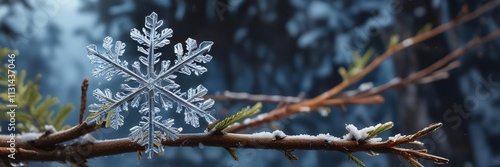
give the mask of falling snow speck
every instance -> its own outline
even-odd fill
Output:
[[[209,62],[212,58],[208,53],[214,42],[204,41],[198,45],[195,39],[188,38],[185,42],[185,47],[180,43],[174,45],[175,60],[160,60],[161,53],[156,50],[170,44],[169,38],[173,36],[173,29],[165,28],[158,32],[164,22],[158,19],[158,15],[154,12],[145,17],[145,27],[140,30],[133,28],[130,33],[131,38],[139,43],[137,49],[140,53],[138,60],[130,64],[126,61],[121,59],[125,51],[125,43],[118,41],[114,43],[112,37],[105,37],[102,45],[105,51],[99,52],[96,45],[87,45],[88,57],[95,66],[91,73],[97,77],[103,77],[108,81],[117,75],[124,79],[120,92],[112,93],[110,89],[94,89],[93,94],[100,102],[89,106],[90,116],[86,119],[88,124],[96,123],[100,124],[106,121],[107,126],[117,129],[124,124],[124,117],[120,112],[128,111],[129,107],[134,108],[142,115],[139,124],[130,129],[129,139],[147,148],[145,152],[151,159],[153,152],[163,154],[164,150],[161,142],[167,140],[175,140],[183,128],[172,127],[174,120],[169,118],[163,120],[161,112],[170,111],[175,108],[176,113],[184,112],[184,122],[195,127],[199,127],[199,117],[203,118],[210,123],[216,119],[210,114],[215,100],[202,98],[208,91],[204,86],[200,85],[195,88],[191,88],[184,92],[175,81],[178,74],[189,75],[193,74],[197,76],[204,73],[208,70],[202,65]],[[128,82],[135,82],[133,87]],[[159,66],[159,71],[155,70]]]

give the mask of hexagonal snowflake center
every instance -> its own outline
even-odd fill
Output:
[[[149,78],[148,80],[147,78],[147,81],[146,85],[147,83],[147,87],[149,90],[153,90],[155,87],[155,81],[154,83],[155,79],[153,78]]]

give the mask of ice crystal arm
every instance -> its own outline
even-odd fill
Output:
[[[205,110],[212,107],[214,103],[213,99],[202,100],[202,96],[206,95],[206,89],[201,84],[197,88],[198,93],[191,93],[193,94],[188,93],[187,99],[184,99],[183,96],[184,94],[179,92],[175,93],[160,87],[156,87],[161,91],[161,95],[177,103],[177,107],[176,112],[179,113],[184,109],[185,118],[185,122],[195,127],[199,127],[199,123],[198,118],[199,116],[204,117],[206,121],[210,123],[216,119]],[[197,90],[195,90],[191,89],[187,92],[193,92]],[[165,109],[170,109],[168,108],[172,105],[165,105],[163,106],[169,106]],[[198,104],[192,104],[196,102]]]
[[[197,48],[197,49],[191,51],[185,54],[179,58],[179,54],[177,54],[178,56],[177,61],[176,59],[175,65],[170,68],[166,67],[162,69],[163,73],[158,77],[158,80],[166,77],[173,74],[174,72],[178,72],[178,71],[185,74],[185,72],[181,72],[182,70],[179,69],[186,67],[184,66],[187,65],[194,63],[193,60],[194,59],[200,60],[201,59],[210,61],[211,57],[210,55],[203,55],[208,52],[213,44],[213,42],[209,41],[203,41]],[[204,57],[204,59],[202,58],[197,58],[200,56]],[[201,61],[199,62],[203,63],[205,62]],[[190,75],[190,73],[189,73],[186,75]]]
[[[111,51],[112,45],[112,37],[106,37],[103,41],[103,46],[106,50],[106,53],[102,54],[97,50],[97,46],[92,44],[92,45],[87,46],[88,56],[92,64],[94,64],[97,66],[92,70],[92,74],[97,77],[104,76],[106,80],[110,81],[112,77],[116,75],[120,75],[125,78],[129,80],[133,80],[146,81],[135,73],[131,71],[127,68],[128,62],[126,61],[122,61],[118,58],[124,54],[125,43],[118,41],[116,43],[115,51]]]
[[[119,115],[120,112],[124,110],[127,111],[128,109],[128,101],[132,101],[133,103],[139,99],[140,99],[140,95],[146,88],[136,89],[135,91],[125,95],[122,93],[117,93],[113,98],[111,91],[107,88],[104,92],[99,89],[94,90],[93,94],[102,104],[93,104],[89,106],[89,110],[91,114],[86,121],[88,123],[95,123],[100,124],[104,121],[108,121],[112,128],[116,129],[123,124],[123,116]],[[134,106],[134,104],[131,105]]]
[[[133,126],[130,130],[129,138],[133,141],[143,146],[147,146],[145,154],[148,154],[148,158],[152,158],[153,152],[160,154],[163,154],[164,150],[161,141],[168,139],[173,140],[177,139],[177,135],[182,131],[182,128],[178,128],[172,127],[174,120],[170,119],[164,120],[160,122],[162,116],[157,116],[154,121],[149,121],[148,117],[145,116],[141,118],[146,121],[140,121],[139,126]],[[150,122],[153,122],[153,126],[159,129],[152,132],[149,131],[150,127]],[[154,144],[149,144],[150,140],[151,138]]]

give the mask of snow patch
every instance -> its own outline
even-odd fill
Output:
[[[44,125],[44,130],[50,133],[50,134],[53,133],[57,132],[57,130],[51,125]]]
[[[263,120],[268,114],[269,113],[264,113],[259,115],[255,118],[258,120]]]
[[[298,135],[293,135],[294,138],[305,139],[303,140],[308,140],[317,139],[315,138],[317,137],[306,134],[300,134]]]
[[[413,44],[414,43],[413,39],[410,38],[405,40],[402,42],[402,45],[405,47],[407,47]]]
[[[311,110],[311,108],[307,106],[303,106],[299,108],[299,111],[302,112],[310,112]]]
[[[331,143],[335,142],[344,141],[346,141],[342,139],[334,136],[332,136],[328,133],[326,134],[318,134],[316,137],[325,141],[326,141],[331,144]]]
[[[240,124],[241,123],[237,122],[235,123],[234,123],[228,126],[227,128],[229,128],[233,126],[239,126]]]
[[[288,136],[283,132],[280,130],[276,130],[272,132],[273,136],[273,140],[280,140]]]
[[[320,109],[322,108],[318,109],[319,114],[323,117],[327,117],[329,114],[331,112],[325,109]]]
[[[374,87],[374,86],[373,82],[368,82],[366,83],[362,83],[358,88],[358,90],[363,92],[368,90]]]
[[[19,136],[19,140],[26,142],[31,141],[38,139],[41,135],[42,134],[38,133],[29,132],[27,133],[21,133],[23,134]]]
[[[243,124],[248,124],[253,121],[252,120],[251,118],[246,118],[243,122]]]
[[[395,135],[388,138],[389,141],[395,141],[400,139],[406,137],[406,135],[402,135],[399,133]]]
[[[95,141],[97,140],[92,136],[89,134],[85,134],[85,135],[77,139],[77,143],[83,145],[89,144],[94,142]]]
[[[274,138],[274,137],[273,133],[269,132],[256,132],[258,133],[253,133],[253,135],[257,138]]]
[[[348,135],[343,136],[346,137],[350,137],[348,138],[343,138],[346,139],[353,139],[353,138],[358,141],[361,140],[361,134],[357,128],[357,127],[351,124],[350,124],[346,126],[346,130],[349,132],[350,136]]]
[[[357,141],[364,140],[369,136],[368,132],[373,131],[375,127],[372,126],[364,128],[360,130],[355,126],[351,124],[347,124],[349,125],[346,125],[346,129],[349,133],[343,136],[343,139],[346,140],[351,140],[353,139]]]
[[[382,140],[382,138],[371,138],[365,141],[369,142],[367,143],[374,142],[381,142]]]

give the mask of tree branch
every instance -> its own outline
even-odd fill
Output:
[[[59,143],[65,142],[70,140],[75,139],[86,134],[94,131],[104,126],[100,125],[87,125],[84,121],[84,123],[78,125],[66,130],[61,131],[51,134],[45,136],[41,136],[37,139],[33,141],[33,146],[39,148],[47,147],[49,146],[53,146]]]
[[[429,154],[424,150],[415,150],[400,148],[399,145],[408,144],[429,133],[443,125],[439,123],[428,126],[415,134],[396,138],[390,138],[386,141],[380,142],[372,141],[367,138],[359,141],[347,138],[337,138],[324,133],[316,136],[300,135],[290,136],[277,135],[276,131],[272,133],[265,132],[250,134],[235,134],[231,133],[223,134],[205,133],[179,134],[178,139],[174,141],[169,140],[161,142],[164,146],[177,147],[197,147],[201,144],[207,146],[225,148],[245,148],[254,149],[291,150],[313,150],[336,151],[349,153],[363,151],[369,151],[399,155],[405,158],[418,158],[432,161],[436,163],[447,163],[448,159]],[[13,162],[32,161],[43,161],[78,162],[90,158],[124,153],[128,152],[143,151],[144,147],[126,138],[96,141],[91,143],[82,143],[76,142],[69,145],[57,145],[53,149],[23,148],[16,148],[15,160],[6,157],[10,152],[7,142],[9,137],[5,135],[0,135],[0,160]],[[16,144],[28,145],[30,141],[20,141]],[[23,138],[21,134],[20,138]]]
[[[224,91],[222,94],[218,95],[208,95],[203,97],[205,98],[209,98],[218,101],[243,101],[269,103],[297,103],[302,101],[305,99],[298,97],[290,96],[268,95],[260,95],[252,94],[241,92],[236,92]]]

